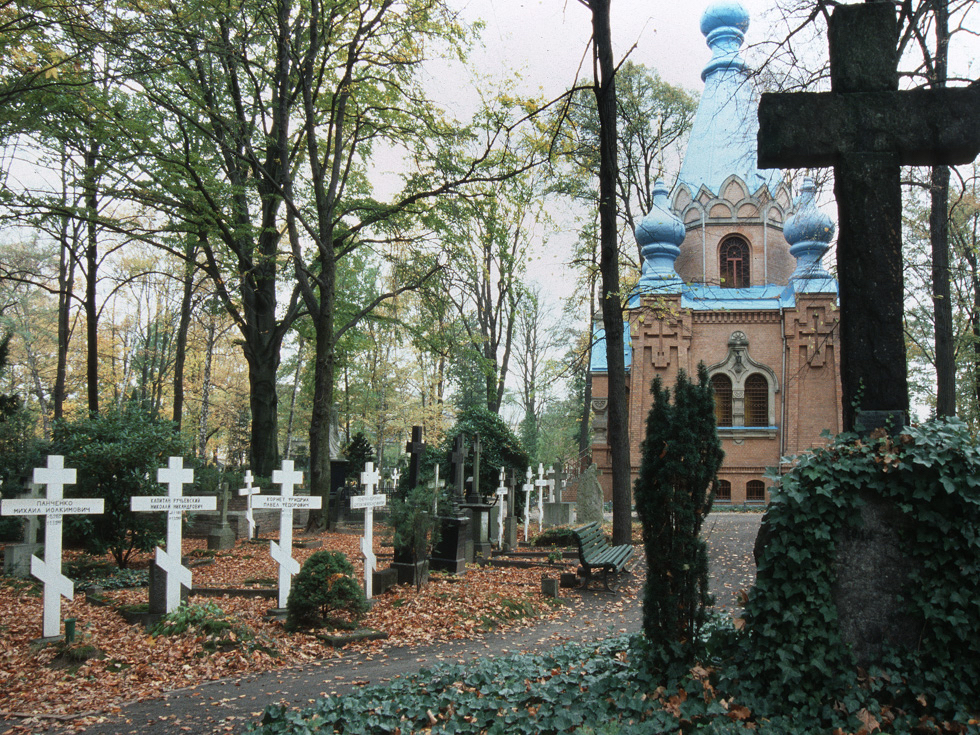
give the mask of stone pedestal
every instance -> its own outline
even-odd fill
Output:
[[[512,550],[518,548],[519,519],[512,515],[504,519],[504,537],[502,547],[503,550]]]
[[[498,504],[491,507],[489,513],[489,536],[491,543],[499,547],[501,544],[501,540],[498,536],[499,524],[499,518],[501,511],[501,506]]]
[[[551,527],[563,525],[568,525],[572,523],[572,510],[574,504],[562,502],[546,502],[544,505],[544,517],[543,522],[545,527]]]
[[[159,567],[156,563],[151,562],[149,569],[149,614],[154,615],[165,615],[167,611],[167,572]],[[181,585],[180,604],[186,604],[189,598],[190,591],[188,587]],[[189,559],[185,557],[180,561],[185,567],[189,565]]]
[[[843,640],[852,646],[858,664],[863,667],[879,662],[886,647],[892,645],[908,650],[916,647],[924,622],[904,610],[901,599],[917,566],[903,548],[900,534],[909,528],[910,521],[894,504],[868,493],[863,493],[864,506],[861,510],[861,528],[838,530],[835,539],[837,556],[835,561],[836,581],[832,592]]]
[[[210,550],[226,550],[231,549],[235,546],[236,536],[235,532],[227,522],[218,525],[209,532],[207,539],[207,548]]]
[[[398,574],[397,570],[390,566],[389,568],[381,570],[373,569],[372,588],[373,597],[382,594],[394,586],[399,583]]]
[[[31,577],[31,556],[36,555],[40,556],[43,548],[43,544],[33,543],[22,543],[20,544],[9,544],[4,548],[3,570],[5,575],[26,579]]]
[[[465,574],[465,566],[467,559],[465,555],[466,540],[470,523],[469,518],[463,517],[455,518],[440,518],[440,536],[432,555],[430,562],[430,568],[434,571],[444,571],[454,574]]]
[[[349,497],[345,483],[345,479],[349,460],[343,459],[333,459],[331,463],[331,473],[329,507],[327,522],[327,529],[334,531],[341,530],[350,523]]]
[[[472,544],[472,554],[466,558],[474,563],[479,558],[487,559],[491,558],[492,545],[490,539],[490,515],[491,505],[478,502],[468,502],[460,505],[463,509],[471,512],[472,524],[471,528]]]
[[[425,545],[424,542],[413,557],[408,549],[395,549],[393,561],[390,568],[397,572],[397,584],[410,584],[418,587],[427,583],[429,575],[429,563],[425,556]]]

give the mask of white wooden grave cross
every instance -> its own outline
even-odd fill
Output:
[[[542,463],[539,463],[538,478],[534,481],[534,485],[538,488],[537,503],[539,518],[539,532],[543,531],[543,515],[544,489],[549,486],[549,480],[545,478],[545,471]]]
[[[526,481],[522,488],[525,494],[524,513],[524,538],[525,544],[528,540],[528,531],[530,516],[530,495],[535,486],[532,482],[533,474],[531,467],[528,465],[526,472]]]
[[[374,467],[373,462],[368,462],[360,476],[360,483],[366,488],[363,495],[351,497],[351,509],[364,508],[364,532],[360,544],[362,554],[364,558],[365,588],[365,595],[368,600],[372,599],[373,593],[373,572],[376,567],[377,560],[373,550],[373,513],[375,508],[385,506],[387,499],[385,495],[375,495],[374,491],[380,479],[380,474]]]
[[[441,490],[445,487],[445,482],[439,478],[440,467],[438,463],[434,466],[434,480],[429,483],[429,488],[433,490],[433,514],[435,515],[438,510],[438,502],[441,494]]]
[[[399,481],[401,474],[400,468],[397,468],[391,473],[392,485],[393,490],[397,490]]]
[[[21,516],[45,515],[44,561],[36,556],[31,556],[31,573],[44,584],[42,634],[45,638],[57,637],[60,633],[61,623],[61,597],[73,599],[73,582],[62,574],[62,517],[66,514],[102,514],[104,510],[104,499],[87,499],[63,498],[64,485],[76,484],[76,469],[64,468],[64,457],[59,455],[48,455],[47,468],[34,468],[34,483],[47,485],[46,498],[23,498],[3,500],[0,504],[0,515]]]
[[[293,492],[295,486],[303,483],[303,473],[294,469],[294,460],[283,460],[281,470],[274,470],[272,474],[272,482],[281,486],[280,495],[255,495],[252,508],[269,509],[276,509],[280,511],[279,543],[270,540],[270,555],[278,564],[278,608],[285,609],[291,587],[291,577],[300,571],[300,565],[292,556],[293,534],[293,514],[295,510],[306,509],[318,509],[322,507],[322,498],[318,496],[295,496]]]
[[[499,477],[500,483],[495,493],[499,500],[498,523],[498,542],[501,548],[503,548],[504,516],[506,509],[506,498],[508,494],[508,490],[505,484],[505,469],[502,465]]]
[[[166,612],[170,613],[180,606],[181,586],[192,587],[192,572],[182,565],[182,513],[190,511],[216,510],[217,498],[213,496],[183,496],[183,485],[194,483],[194,473],[192,468],[183,468],[183,457],[169,457],[167,468],[158,468],[157,477],[159,483],[168,485],[167,496],[136,496],[131,498],[131,510],[139,512],[167,512],[167,541],[165,550],[159,547],[155,548],[155,564],[166,573]]]
[[[256,526],[253,511],[253,496],[261,491],[259,488],[253,486],[253,477],[251,471],[247,470],[244,477],[245,487],[238,490],[238,495],[246,497],[246,520],[248,524],[248,537],[250,540],[254,539]]]

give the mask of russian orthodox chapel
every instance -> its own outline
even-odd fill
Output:
[[[706,364],[716,396],[716,420],[725,455],[715,502],[736,504],[768,501],[766,468],[779,466],[780,458],[822,443],[821,432],[841,430],[837,284],[821,263],[833,236],[833,221],[815,207],[813,182],[806,180],[795,199],[781,171],[757,169],[758,99],[740,51],[749,22],[748,13],[737,2],[719,2],[706,9],[700,26],[713,55],[701,75],[705,85],[678,180],[672,191],[658,182],[652,209],[635,228],[643,259],[641,277],[629,300],[624,327],[631,461],[635,478],[651,402],[650,385],[656,375],[672,387],[681,368],[694,377],[700,361]],[[591,364],[593,425],[592,454],[609,500],[611,482],[606,410],[608,390],[604,334],[599,329],[594,342]]]

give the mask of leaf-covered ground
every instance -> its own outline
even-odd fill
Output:
[[[29,581],[0,577],[0,634],[5,642],[0,653],[0,717],[8,718],[0,733],[24,732],[43,721],[80,715],[115,712],[123,702],[155,697],[171,690],[193,686],[203,681],[246,674],[395,645],[422,645],[474,636],[495,625],[522,625],[546,617],[574,616],[574,606],[550,606],[540,592],[542,568],[508,569],[471,567],[462,579],[438,575],[419,593],[412,587],[401,587],[375,598],[375,606],[364,616],[364,625],[387,632],[389,640],[358,644],[343,650],[332,650],[310,633],[287,634],[280,623],[263,620],[268,609],[276,606],[276,600],[233,596],[213,598],[214,603],[253,632],[254,640],[226,650],[205,651],[205,636],[191,632],[180,636],[150,637],[140,626],[128,625],[114,608],[90,605],[79,591],[72,602],[63,602],[61,616],[78,620],[76,651],[86,646],[99,655],[81,662],[66,660],[58,646],[38,646],[31,643],[39,636],[42,607],[39,586]],[[194,588],[259,586],[277,578],[277,570],[266,546],[239,542],[233,550],[215,554],[212,563],[193,566]],[[362,574],[358,536],[325,532],[316,537],[327,548],[343,551]],[[106,591],[105,596],[118,605],[146,603],[146,587]],[[204,539],[186,539],[182,552],[195,560],[209,561]],[[293,555],[302,563],[316,548],[296,548]],[[146,554],[137,558],[132,566],[146,568],[152,556]],[[376,551],[380,556],[391,552],[378,541]],[[42,720],[31,720],[23,715],[42,715]],[[206,602],[202,597],[192,597],[191,602]],[[75,555],[66,551],[66,562]],[[561,569],[549,569],[551,577]]]

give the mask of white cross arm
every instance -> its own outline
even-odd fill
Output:
[[[297,560],[294,559],[289,552],[283,549],[279,544],[274,541],[270,541],[270,555],[288,574],[293,575],[297,574],[300,570],[300,566]]]
[[[387,496],[383,495],[361,495],[351,497],[350,507],[353,509],[382,507],[386,505]]]
[[[31,556],[31,574],[45,584],[45,593],[50,589],[69,600],[73,600],[73,581],[62,574],[59,568],[49,564],[37,556]],[[59,558],[56,562],[60,568],[61,559]]]
[[[264,495],[257,495],[252,497],[252,507],[255,509],[274,509],[285,510],[318,509],[322,507],[322,499],[320,496]]]
[[[0,515],[11,516],[53,515],[90,514],[104,514],[104,499],[70,499],[50,500],[43,498],[18,498],[0,501]]]

